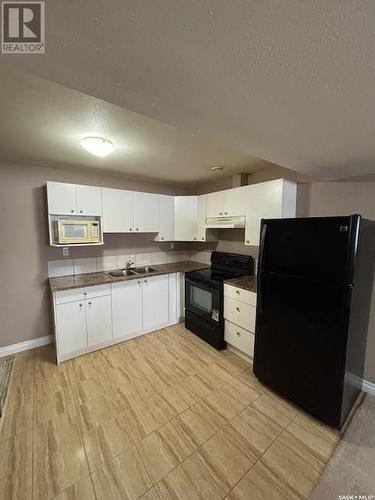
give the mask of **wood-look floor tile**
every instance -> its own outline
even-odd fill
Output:
[[[309,417],[298,415],[294,420],[279,437],[279,443],[289,449],[291,449],[304,460],[308,461],[315,469],[322,472],[332,453],[339,439],[339,433],[330,429]]]
[[[92,475],[96,495],[98,499],[113,500],[131,500],[139,498],[151,488],[152,484],[137,449],[134,447],[123,452],[108,463],[96,470]]]
[[[228,425],[229,428],[234,428],[242,437],[246,443],[247,446],[253,451],[256,456],[260,456],[280,434],[284,428],[264,413],[259,412],[256,408],[249,406],[232,420]]]
[[[22,473],[24,471],[32,464],[33,429],[29,429],[20,434],[17,435],[0,442],[0,480],[2,480],[9,476],[18,472]]]
[[[185,460],[182,464],[177,467],[159,482],[156,487],[161,500],[217,500],[224,497],[216,487],[214,483],[211,479],[210,475],[206,475],[206,470],[202,467],[195,454]]]
[[[81,379],[77,376],[73,381],[73,391],[74,399],[77,405],[81,405],[90,400],[103,396],[108,396],[111,391],[112,386],[111,381],[107,374],[98,374],[94,377],[90,378],[85,378]]]
[[[292,491],[280,482],[274,477],[270,476],[264,468],[255,464],[231,491],[225,500],[292,500],[301,498],[296,492]]]
[[[33,405],[33,378],[26,381],[19,383],[15,383],[15,381],[11,381],[11,385],[9,386],[6,404],[7,406],[7,412],[11,413],[15,413],[19,411],[26,405]]]
[[[140,500],[162,500],[159,495],[157,490],[156,487],[153,487],[140,497]]]
[[[120,390],[116,390],[116,401],[113,403],[116,409],[116,412],[122,412],[122,411],[130,413],[135,421],[136,421],[138,430],[141,430],[142,435],[146,436],[161,426],[161,422],[157,421],[151,411],[142,398],[137,392],[128,394],[123,394]]]
[[[116,413],[112,403],[111,403],[109,399],[103,396],[91,399],[80,405],[78,409],[80,420],[82,424],[83,431],[85,432],[96,427],[102,423],[112,418]]]
[[[161,479],[177,465],[181,462],[197,448],[197,446],[190,434],[184,431],[183,427],[173,421],[151,434],[141,441],[137,446],[148,471],[154,483],[158,482]]]
[[[249,387],[244,386],[245,390],[241,391],[237,390],[228,384],[226,384],[212,393],[204,399],[204,402],[215,412],[227,420],[231,420],[248,405],[259,397],[259,392]]]
[[[0,430],[0,441],[4,440],[16,435],[20,434],[33,427],[33,404],[25,404],[20,408],[12,412],[8,412],[6,408],[6,412],[2,418],[3,421]]]
[[[178,426],[182,428],[185,433],[190,436],[191,440],[196,443],[197,447],[201,445],[220,429],[220,427],[215,415],[206,407],[198,403],[187,410],[178,416],[176,418],[173,422]],[[220,422],[223,426],[225,423],[225,419]]]
[[[233,375],[237,375],[247,369],[251,370],[251,366],[248,362],[229,351],[230,352],[223,352],[224,356],[221,357],[218,364],[226,370],[229,374]]]
[[[90,470],[93,471],[100,466],[110,461],[115,456],[119,454],[123,451],[130,448],[134,445],[134,441],[128,431],[128,422],[121,418],[114,417],[100,424],[94,428],[83,433],[83,438]]]
[[[297,414],[298,410],[286,402],[274,397],[267,394],[263,394],[250,405],[255,408],[260,412],[264,414],[272,419],[281,426],[285,428],[293,419]]]
[[[307,498],[315,481],[319,478],[321,471],[315,467],[316,463],[312,458],[308,449],[296,449],[296,442],[288,436],[283,440],[284,432],[270,447],[259,460],[257,464],[263,475],[267,476],[272,484],[277,484],[280,491],[287,491],[291,498],[298,497]]]
[[[235,378],[242,382],[243,383],[261,392],[267,392],[267,388],[258,380],[252,371],[251,367],[249,367],[249,368],[235,375]]]
[[[31,462],[27,469],[20,469],[16,472],[0,480],[0,498],[6,500],[32,500],[32,465]]]
[[[90,475],[89,475],[74,484],[53,498],[53,500],[95,500],[95,494],[92,482]]]
[[[226,426],[207,441],[204,445],[200,447],[196,453],[200,464],[205,471],[205,473],[211,480],[214,484],[216,489],[224,496],[227,494],[256,461],[258,457],[248,445],[245,439],[233,428]]]
[[[72,422],[64,415],[40,424],[35,427],[34,436],[34,498],[37,500],[48,498],[52,498],[86,476],[89,472],[84,447],[82,441],[77,418],[76,422]]]
[[[74,418],[77,414],[71,391],[60,390],[50,395],[47,395],[35,401],[35,420],[36,425],[62,415],[72,415],[68,418]]]

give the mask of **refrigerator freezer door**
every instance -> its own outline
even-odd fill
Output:
[[[260,270],[281,273],[313,279],[317,281],[343,284],[349,282],[351,277],[350,269],[351,248],[355,245],[357,230],[359,222],[359,215],[349,217],[339,217],[268,220],[263,221],[261,240],[263,244],[260,255]]]
[[[261,295],[258,299],[254,360],[254,373],[263,382],[277,392],[331,426],[339,427],[345,363],[347,328],[345,311],[348,306],[351,291],[350,287],[340,287],[334,284],[325,284],[295,277],[263,272],[259,277],[259,283],[261,287]]]

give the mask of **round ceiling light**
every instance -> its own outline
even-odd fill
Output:
[[[115,150],[115,146],[110,140],[100,137],[86,137],[80,141],[80,145],[86,150],[90,153],[97,156],[102,157],[108,156],[110,154]]]
[[[224,167],[222,166],[215,166],[211,167],[211,170],[214,172],[219,172],[224,170]]]

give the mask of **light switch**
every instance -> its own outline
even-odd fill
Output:
[[[62,252],[64,257],[70,256],[69,255],[69,247],[63,247]]]

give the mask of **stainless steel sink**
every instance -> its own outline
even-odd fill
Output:
[[[119,269],[117,270],[110,271],[106,273],[107,275],[114,278],[132,276],[136,274],[138,274],[132,270],[128,269]]]
[[[145,267],[140,267],[132,268],[132,272],[133,271],[137,274],[145,274],[155,272],[157,272],[157,269],[153,268],[149,266],[143,266]]]

